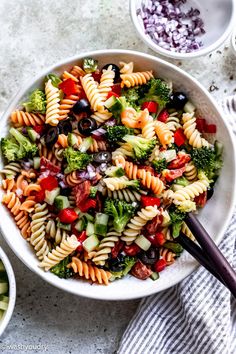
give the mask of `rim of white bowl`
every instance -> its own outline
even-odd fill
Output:
[[[232,11],[230,20],[228,25],[226,29],[216,42],[210,45],[201,49],[194,51],[190,53],[182,53],[172,52],[168,50],[164,49],[153,42],[151,38],[147,35],[144,32],[140,25],[136,11],[136,0],[129,0],[130,13],[132,21],[136,30],[143,41],[149,47],[157,53],[169,58],[178,59],[182,59],[180,60],[187,59],[196,58],[208,54],[216,49],[222,45],[230,35],[232,31],[234,24],[235,19],[236,21],[236,5],[235,0],[231,0],[232,6]]]
[[[231,39],[231,43],[232,51],[233,49],[235,56],[236,54],[236,28],[235,28],[232,34]]]
[[[12,316],[15,305],[16,297],[16,284],[14,272],[10,262],[6,254],[0,246],[0,259],[1,259],[3,263],[8,277],[9,287],[9,302],[8,307],[4,315],[3,320],[0,320],[0,338],[7,326]]]
[[[201,89],[220,114],[228,131],[233,147],[233,151],[232,151],[235,169],[235,175],[236,173],[236,145],[234,142],[232,130],[229,124],[225,118],[221,108],[217,104],[213,97],[210,94],[202,85],[200,82],[185,71],[161,58],[148,54],[132,50],[116,49],[103,49],[83,53],[64,59],[49,67],[43,70],[37,75],[34,78],[27,81],[12,98],[3,114],[4,117],[10,109],[12,105],[16,105],[23,94],[28,91],[35,82],[42,79],[48,72],[52,72],[59,67],[60,67],[74,61],[80,60],[85,57],[92,57],[98,55],[104,55],[108,54],[113,55],[123,55],[127,54],[134,55],[137,57],[148,58],[159,63],[161,63],[175,70],[188,78]],[[46,282],[64,291],[80,296],[93,299],[109,301],[117,301],[130,300],[152,295],[159,292],[158,289],[145,290],[131,296],[124,295],[110,298],[98,295],[90,294],[85,295],[72,290],[74,288],[65,288],[60,282],[56,283],[52,280],[47,278],[45,273],[41,268],[37,267],[36,269],[28,263],[26,261],[22,254],[16,249],[12,249],[10,241],[3,231],[0,220],[0,230],[9,246],[19,259],[33,272],[40,276]],[[234,206],[236,202],[236,181],[234,181],[232,201],[230,206],[228,215],[224,222],[221,233],[219,233],[217,239],[213,239],[218,245],[222,239],[233,213]],[[177,284],[183,280],[199,267],[199,264],[196,263],[189,271],[184,271],[181,277],[177,281],[173,282],[171,286],[167,285],[161,289],[163,291]],[[0,129],[2,124],[0,119]]]

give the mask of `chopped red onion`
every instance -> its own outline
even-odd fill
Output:
[[[25,170],[29,170],[31,168],[31,164],[30,161],[25,162],[27,161],[22,161],[21,165]]]
[[[203,42],[198,40],[199,37],[206,32],[204,28],[204,22],[200,17],[200,13],[199,9],[191,7],[189,10],[184,12],[181,7],[188,0],[144,0],[141,5],[141,7],[137,11],[137,15],[142,19],[145,31],[146,34],[157,44],[164,49],[181,53],[189,53],[203,46]]]
[[[64,189],[68,187],[68,186],[64,181],[60,181],[59,184],[62,189]]]
[[[95,140],[97,137],[98,139],[102,137],[106,132],[106,130],[102,128],[99,128],[91,132],[91,134]]]
[[[115,123],[117,123],[115,118],[112,118],[110,119],[105,122],[105,126],[113,126],[117,124]]]

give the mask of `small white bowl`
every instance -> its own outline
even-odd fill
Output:
[[[147,45],[149,47],[157,53],[170,58],[179,59],[189,59],[205,55],[216,49],[223,44],[232,31],[234,25],[235,15],[235,0],[209,0],[205,1],[201,0],[187,0],[187,2],[184,6],[184,9],[190,9],[191,7],[199,9],[201,13],[200,16],[203,20],[206,33],[199,38],[204,43],[201,48],[190,53],[179,53],[164,49],[155,43],[145,32],[142,20],[140,16],[137,16],[137,9],[139,9],[144,0],[130,0],[130,12],[133,23],[140,37]]]
[[[7,326],[11,318],[15,306],[16,294],[16,284],[14,272],[12,268],[11,264],[7,256],[1,247],[0,248],[0,260],[2,261],[6,271],[8,277],[9,287],[9,302],[8,307],[4,314],[2,319],[0,321],[0,338]]]

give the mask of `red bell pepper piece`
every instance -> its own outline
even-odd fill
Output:
[[[185,171],[186,168],[184,167],[181,168],[173,170],[167,170],[163,171],[162,176],[163,174],[163,176],[168,182],[172,182],[175,179],[182,176]]]
[[[217,128],[215,124],[207,124],[205,128],[205,133],[214,134],[217,132]]]
[[[107,96],[107,100],[108,99],[113,96],[118,97],[116,98],[120,97],[118,94],[112,91],[110,91]]]
[[[169,115],[168,111],[165,109],[163,110],[162,110],[158,116],[158,121],[160,121],[164,123],[166,123],[167,119],[168,119]]]
[[[144,102],[141,107],[142,110],[147,109],[148,109],[149,113],[156,113],[158,109],[158,105],[159,107],[158,103],[157,103],[153,101],[147,101],[149,102]]]
[[[115,84],[111,87],[111,91],[115,93],[119,96],[121,96],[121,85],[119,84]]]
[[[87,212],[90,208],[94,208],[92,209],[96,208],[97,203],[95,199],[88,198],[88,199],[84,201],[78,206],[82,213],[83,212]]]
[[[67,79],[63,81],[58,85],[59,87],[67,96],[78,93],[79,91],[78,86],[75,81],[70,78]]]
[[[185,142],[186,138],[182,129],[180,128],[179,128],[175,131],[174,136],[174,141],[177,146],[182,146]]]
[[[136,256],[141,250],[139,246],[135,244],[131,244],[133,245],[125,245],[124,247],[124,251],[126,255],[131,256]]]
[[[200,194],[200,195],[195,197],[194,200],[197,206],[203,208],[205,205],[207,201],[207,193],[206,191]]]
[[[155,197],[146,196],[142,195],[141,198],[141,203],[142,207],[153,206],[157,205],[155,206],[159,207],[161,202],[160,199],[161,198]]]
[[[56,177],[49,175],[49,176],[44,178],[39,181],[39,183],[42,189],[45,190],[51,191],[56,188],[58,187],[58,182],[56,178]]]
[[[38,126],[34,126],[33,129],[40,135],[42,135],[44,133],[45,129],[45,125],[36,125]]]
[[[188,154],[181,152],[179,152],[176,158],[168,164],[167,168],[170,169],[177,169],[182,167],[186,165],[185,164],[191,160],[190,154],[189,156]]]
[[[198,130],[198,131],[202,133],[205,132],[206,124],[206,120],[203,118],[200,117],[196,118],[196,127]]]
[[[98,70],[96,70],[96,71],[92,73],[92,77],[93,77],[95,81],[100,82],[101,77],[102,73]]]
[[[44,201],[45,197],[45,191],[41,189],[41,190],[37,192],[33,195],[35,195],[35,201],[38,203],[40,203]]]
[[[150,241],[153,246],[158,247],[162,246],[166,241],[165,236],[162,232],[157,232],[153,235],[150,235],[146,236],[149,241]]]
[[[86,239],[87,238],[86,231],[83,231],[81,232],[76,235],[77,239],[80,243],[81,244],[77,247],[76,251],[81,252],[83,250],[83,246],[82,244]]]
[[[155,271],[159,273],[160,272],[164,270],[167,264],[167,263],[164,259],[160,259],[155,263],[154,267]]]
[[[78,215],[77,214],[74,210],[73,208],[66,208],[62,210],[61,210],[58,215],[59,218],[62,223],[67,223],[71,224],[73,222],[77,219],[78,219]]]
[[[40,171],[42,172],[49,171],[51,175],[55,175],[59,173],[60,171],[60,167],[57,166],[52,163],[47,159],[45,157],[41,157],[40,162]]]

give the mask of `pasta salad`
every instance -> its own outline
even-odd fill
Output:
[[[1,140],[1,149],[6,163],[1,171],[4,194],[2,202],[9,210],[24,239],[28,241],[39,261],[39,266],[62,278],[75,277],[106,285],[129,274],[143,280],[149,278],[157,280],[161,271],[175,262],[183,250],[178,241],[179,232],[184,232],[189,238],[195,238],[184,222],[186,213],[202,208],[213,193],[214,185],[222,165],[222,145],[214,139],[217,127],[197,115],[195,107],[188,99],[185,93],[175,91],[171,83],[154,76],[153,70],[135,71],[134,63],[107,64],[101,69],[94,58],[85,58],[80,66],[76,65],[59,77],[53,73],[47,75],[42,87],[31,92],[28,99],[11,114],[9,135]]]

